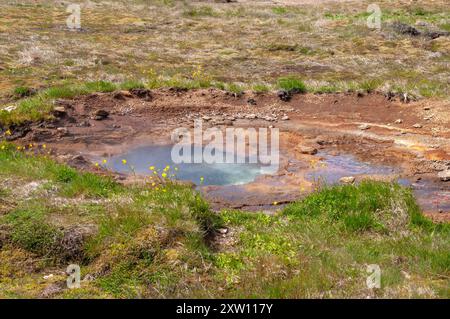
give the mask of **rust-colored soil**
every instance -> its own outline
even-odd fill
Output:
[[[281,101],[275,93],[260,94],[246,93],[240,96],[214,89],[189,91],[170,89],[150,91],[140,90],[88,95],[72,100],[57,101],[60,112],[55,114],[54,120],[36,124],[26,127],[27,135],[18,139],[19,143],[45,143],[58,156],[69,158],[74,155],[93,156],[109,156],[141,144],[169,144],[172,130],[178,127],[192,128],[194,119],[211,118],[204,122],[204,126],[267,127],[273,125],[281,130],[281,142],[282,164],[277,176],[264,176],[247,185],[239,186],[240,198],[215,196],[219,194],[226,194],[227,189],[210,186],[202,188],[215,207],[262,208],[270,206],[275,202],[288,202],[313,190],[315,186],[304,178],[305,170],[308,165],[292,164],[290,158],[302,163],[313,163],[320,159],[318,155],[304,154],[298,150],[310,146],[334,154],[350,153],[364,161],[393,165],[401,171],[400,176],[412,179],[428,179],[445,191],[449,190],[449,183],[440,181],[437,175],[440,171],[449,169],[450,159],[450,106],[447,102],[428,100],[405,103],[398,100],[390,100],[380,94],[359,95],[354,94],[296,95],[288,102]],[[449,220],[449,212],[430,211],[429,215],[439,220]],[[109,115],[103,120],[95,119],[95,114],[100,110],[108,111]],[[93,167],[78,161],[77,163],[85,168]]]

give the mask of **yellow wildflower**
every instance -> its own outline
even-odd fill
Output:
[[[124,165],[127,164],[127,160],[126,159],[122,159],[122,162]]]

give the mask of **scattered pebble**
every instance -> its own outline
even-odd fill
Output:
[[[361,130],[365,130],[370,129],[370,125],[366,124],[361,124],[363,125],[359,125],[358,128]]]

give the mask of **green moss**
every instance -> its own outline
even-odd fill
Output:
[[[11,227],[11,238],[12,242],[29,251],[37,254],[41,256],[53,254],[58,242],[62,236],[61,231],[56,227],[48,223],[44,219],[45,210],[41,209],[35,210],[19,210],[11,213],[6,216],[6,221]]]

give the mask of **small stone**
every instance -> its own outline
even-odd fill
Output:
[[[134,96],[128,91],[118,91],[113,94],[113,98],[116,99],[123,100],[127,97],[131,98],[132,97]]]
[[[445,182],[450,181],[450,169],[447,169],[447,170],[439,172],[438,175],[438,176],[440,180]]]
[[[68,129],[65,127],[59,127],[56,129],[59,134],[62,135],[67,135],[68,133]]]
[[[8,112],[10,112],[16,109],[18,107],[14,105],[10,105],[12,106],[7,106],[0,110],[2,110]]]
[[[277,95],[282,101],[287,102],[291,100],[292,96],[290,92],[283,90],[281,90],[277,92]]]
[[[66,113],[65,107],[61,106],[56,106],[58,107],[54,107],[53,111],[59,115],[62,115]]]
[[[413,128],[422,128],[423,126],[421,124],[417,123],[413,125]]]
[[[101,120],[105,119],[109,116],[109,112],[105,110],[100,109],[96,111],[95,112],[93,118],[95,120]]]
[[[339,180],[340,183],[347,184],[353,184],[355,181],[355,177],[351,176],[346,176],[348,177],[341,177]]]
[[[281,119],[284,121],[289,120],[289,117],[286,115],[284,115]]]
[[[219,228],[218,231],[220,234],[227,234],[228,233],[228,229],[226,228]]]
[[[252,105],[256,105],[257,104],[255,99],[251,98],[250,97],[247,101],[248,104]]]
[[[264,120],[269,121],[275,121],[275,118],[270,116],[266,116],[265,115]]]
[[[385,96],[389,101],[393,100],[395,97],[396,96],[395,93],[394,93],[391,91],[390,91],[386,93]]]
[[[244,117],[247,119],[255,119],[256,117],[256,115],[254,114],[249,114]]]
[[[370,125],[366,124],[362,124],[357,127],[361,130],[365,130],[370,129]]]
[[[423,110],[427,110],[425,111],[432,109],[429,107],[424,107]]]
[[[403,122],[403,120],[402,119],[398,119],[393,123],[398,124],[404,123]]]
[[[404,103],[409,103],[411,100],[407,93],[403,93],[401,97],[401,101]]]
[[[210,121],[212,118],[208,116],[204,116],[201,118],[205,121]]]
[[[146,100],[150,100],[152,99],[152,95],[150,90],[141,88],[135,88],[128,91],[133,95]]]
[[[309,146],[307,146],[299,145],[297,148],[300,153],[304,154],[313,155],[317,154],[318,150],[316,148]]]

